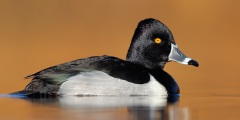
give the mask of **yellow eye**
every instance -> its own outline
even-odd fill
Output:
[[[162,41],[160,38],[155,38],[155,43],[160,44]]]

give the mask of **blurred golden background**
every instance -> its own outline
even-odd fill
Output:
[[[166,65],[165,70],[171,74],[177,81],[180,85],[182,96],[201,95],[211,94],[216,95],[228,94],[233,95],[239,94],[240,86],[239,64],[240,58],[240,46],[239,48],[240,38],[239,32],[240,26],[240,1],[236,0],[193,0],[171,1],[149,0],[134,0],[130,1],[124,0],[120,1],[102,0],[79,1],[74,0],[0,0],[0,74],[1,78],[0,83],[0,93],[9,93],[23,89],[30,80],[24,80],[24,77],[45,68],[62,63],[81,58],[98,55],[112,55],[124,59],[130,43],[134,31],[139,21],[146,18],[155,18],[161,21],[169,27],[172,32],[179,47],[187,56],[197,60],[200,64],[199,68],[182,65],[173,62]],[[181,104],[195,107],[195,103],[189,103],[189,99],[183,99]]]

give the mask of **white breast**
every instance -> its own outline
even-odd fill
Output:
[[[131,83],[127,81],[112,77],[105,73],[100,71],[96,71],[92,72],[85,72],[72,77],[68,78],[66,82],[63,83],[60,87],[58,94],[63,95],[90,95],[117,96],[121,96],[142,95],[150,95],[148,96],[155,95],[161,95],[166,96],[167,92],[164,86],[162,85],[157,81],[155,79],[153,76],[150,76],[150,81],[147,83],[143,84],[139,84]]]

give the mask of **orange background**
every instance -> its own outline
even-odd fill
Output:
[[[81,58],[97,55],[112,55],[124,59],[127,51],[134,31],[139,21],[149,17],[158,19],[168,26],[172,32],[179,47],[187,56],[197,60],[200,64],[199,68],[172,63],[167,64],[165,70],[169,72],[178,82],[181,88],[181,92],[183,96],[215,94],[222,95],[239,95],[240,81],[239,69],[240,53],[240,37],[239,33],[240,25],[240,1],[236,0],[193,0],[173,1],[143,0],[144,1],[135,0],[129,1],[125,0],[121,1],[101,0],[85,0],[81,1],[73,0],[11,0],[0,0],[0,74],[1,78],[0,83],[0,93],[7,93],[22,90],[30,80],[24,80],[23,78],[28,75],[50,66]],[[182,105],[194,106],[194,103],[189,103],[189,99],[182,99]]]
[[[39,1],[25,0],[21,1],[15,0],[10,1],[6,0],[0,0],[0,50],[1,60],[0,58],[1,93],[6,93],[23,89],[30,80],[23,80],[24,77],[47,67],[76,59],[96,55],[104,55],[102,54],[113,55],[125,59],[132,35],[138,22],[143,19],[151,17],[158,19],[165,23],[173,33],[176,41],[181,50],[188,56],[196,60],[200,63],[200,67],[196,68],[173,63],[167,64],[166,70],[176,78],[180,85],[186,87],[194,86],[190,84],[214,82],[217,84],[223,82],[228,85],[236,79],[240,80],[238,72],[240,58],[239,47],[240,9],[240,2],[225,0],[227,1],[205,1],[201,0],[197,1],[168,2],[146,1],[141,2],[137,1],[118,1],[113,2],[105,0],[103,1],[87,1],[47,0]],[[181,91],[184,92],[184,87]],[[196,87],[202,88],[196,85]]]

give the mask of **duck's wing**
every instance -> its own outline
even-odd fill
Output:
[[[56,85],[58,85],[66,81],[68,78],[78,74],[81,74],[83,72],[100,71],[104,72],[113,77],[128,81],[134,83],[142,84],[148,82],[149,78],[149,74],[140,66],[132,63],[115,57],[107,56],[93,56],[95,57],[83,58],[85,59],[80,59],[73,61],[50,67],[42,70],[34,74],[28,76],[25,78],[31,78],[41,80],[49,84]]]
[[[31,75],[29,75],[26,77],[24,78],[29,78],[38,79],[42,80],[50,84],[59,84],[63,82],[68,78],[75,75],[85,71],[90,71],[94,70],[94,66],[92,64],[98,61],[100,61],[107,58],[107,56],[93,56],[95,57],[83,58],[85,59],[80,59],[65,63],[50,67],[42,70],[38,72]]]

